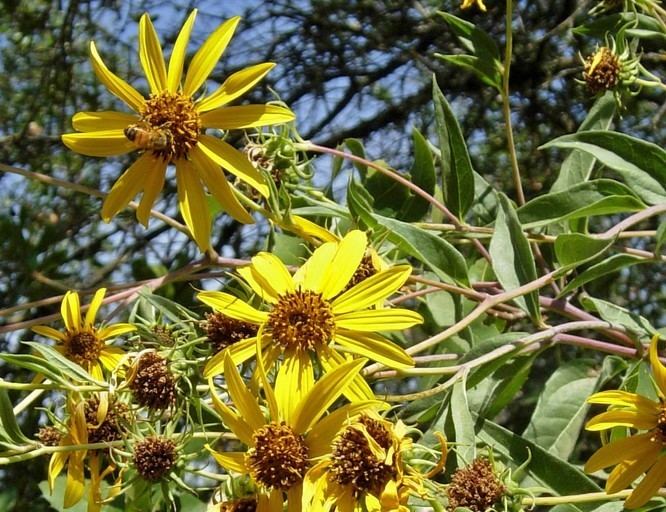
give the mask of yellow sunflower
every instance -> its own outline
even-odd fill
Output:
[[[229,317],[259,326],[257,335],[233,344],[211,358],[204,370],[206,376],[221,374],[226,353],[230,354],[236,365],[256,355],[259,345],[267,366],[272,366],[282,353],[284,360],[277,373],[277,381],[300,382],[293,390],[293,399],[297,400],[311,389],[314,381],[313,359],[317,359],[325,372],[337,367],[351,355],[364,357],[396,369],[404,369],[413,366],[413,359],[402,349],[377,332],[406,329],[422,322],[423,318],[416,312],[398,308],[371,308],[399,289],[411,274],[410,265],[398,265],[379,271],[348,288],[350,282],[362,262],[367,246],[366,234],[354,229],[338,242],[328,242],[318,247],[300,269],[292,276],[280,259],[269,253],[263,252],[252,258],[252,265],[239,269],[240,276],[266,305],[267,309],[257,309],[234,296],[223,292],[200,292],[197,299]],[[360,376],[345,394],[353,400],[371,398],[374,394]]]
[[[293,400],[293,385],[277,383],[274,390],[267,381],[263,365],[259,361],[260,371],[270,419],[265,418],[259,403],[246,387],[232,359],[227,352],[224,361],[224,371],[229,394],[235,406],[236,412],[221,401],[215,391],[212,379],[208,379],[214,406],[224,422],[239,439],[250,448],[245,452],[218,452],[208,448],[217,462],[229,471],[250,476],[259,490],[257,497],[257,512],[271,512],[282,509],[287,497],[287,512],[302,511],[303,480],[314,459],[326,455],[337,432],[348,418],[381,406],[381,402],[373,400],[344,405],[325,417],[329,407],[336,401],[358,373],[365,361],[358,360],[342,364],[322,378],[299,400]]]
[[[305,478],[303,493],[303,509],[313,512],[329,512],[333,507],[340,512],[350,512],[366,510],[386,512],[410,512],[407,503],[410,494],[425,495],[422,476],[403,462],[403,455],[412,448],[412,440],[406,436],[407,430],[403,422],[398,421],[395,425],[374,413],[370,412],[348,420],[336,436],[328,454],[309,470]]]
[[[148,15],[141,16],[139,28],[139,57],[151,91],[147,98],[108,69],[101,59],[93,41],[90,46],[93,69],[100,80],[111,92],[126,103],[136,114],[117,112],[79,112],[73,118],[73,128],[79,132],[62,135],[62,141],[72,150],[89,156],[109,156],[122,154],[139,149],[144,152],[116,182],[105,199],[102,210],[102,218],[108,222],[142,190],[143,194],[136,216],[147,227],[151,208],[163,186],[167,164],[175,163],[180,211],[198,246],[204,253],[210,246],[211,215],[208,208],[204,186],[228,213],[242,223],[252,223],[253,219],[237,199],[222,169],[230,172],[267,197],[269,189],[262,176],[252,165],[246,156],[226,142],[204,133],[205,128],[225,130],[253,128],[291,121],[295,117],[290,110],[281,106],[258,104],[230,107],[226,105],[247,92],[274,67],[274,63],[263,63],[251,66],[229,76],[221,86],[208,95],[196,96],[215,67],[231,38],[240,18],[235,17],[222,24],[205,42],[193,57],[183,81],[182,77],[187,45],[196,15],[195,9],[184,24],[176,40],[167,68],[156,32]]]
[[[125,323],[118,323],[98,328],[94,326],[95,318],[104,298],[106,291],[105,287],[96,291],[84,318],[82,315],[78,293],[74,291],[68,291],[65,295],[61,304],[61,313],[65,326],[64,332],[42,325],[31,328],[36,333],[57,341],[56,347],[64,356],[85,368],[95,379],[103,381],[104,377],[100,364],[109,370],[115,370],[125,353],[121,348],[107,345],[106,341],[135,330],[135,326]]]
[[[486,7],[484,3],[484,0],[463,0],[463,2],[461,6],[462,9],[467,9],[475,5],[483,12],[486,12]]]
[[[621,427],[635,429],[636,433],[608,443],[595,452],[585,465],[585,471],[591,473],[615,465],[608,478],[605,489],[609,495],[624,489],[642,475],[647,472],[625,503],[626,509],[634,509],[640,507],[649,501],[666,482],[666,458],[663,453],[666,446],[666,369],[659,360],[657,347],[659,336],[655,336],[651,342],[649,352],[654,381],[657,387],[658,400],[653,400],[638,394],[619,390],[610,390],[597,393],[588,398],[589,403],[612,405],[609,410],[594,417],[586,424],[586,430],[598,431]]]

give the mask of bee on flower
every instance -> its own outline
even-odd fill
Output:
[[[108,222],[139,193],[143,192],[136,216],[147,227],[151,209],[164,185],[166,168],[170,164],[175,165],[179,207],[186,224],[201,251],[206,252],[210,247],[211,216],[206,198],[204,186],[228,214],[243,223],[253,223],[252,217],[240,202],[225,175],[226,170],[265,197],[269,196],[269,188],[260,172],[256,170],[246,156],[226,142],[205,133],[208,128],[227,131],[260,127],[293,121],[295,114],[283,106],[268,104],[227,106],[254,86],[274,67],[274,63],[257,64],[234,73],[219,87],[210,94],[198,95],[229,43],[241,18],[235,17],[228,20],[215,30],[194,55],[185,74],[183,70],[187,47],[197,13],[195,9],[188,17],[177,38],[167,66],[158,37],[149,16],[145,13],[139,21],[139,57],[151,91],[146,97],[107,68],[92,41],[90,47],[93,69],[100,81],[116,96],[127,104],[135,112],[78,112],[71,121],[76,132],[61,136],[65,145],[74,151],[91,156],[113,156],[139,150],[141,155],[114,184],[102,207],[102,218]]]

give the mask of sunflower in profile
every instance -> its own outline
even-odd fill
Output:
[[[106,292],[106,288],[101,288],[95,293],[84,318],[82,314],[78,292],[68,291],[65,295],[61,304],[61,313],[65,326],[64,333],[48,326],[36,326],[31,329],[36,333],[56,341],[56,347],[64,356],[85,368],[96,380],[104,381],[102,366],[109,370],[115,370],[125,353],[121,348],[107,345],[106,341],[135,330],[135,326],[127,323],[119,323],[97,328],[94,324],[96,315],[101,305]]]
[[[605,404],[609,406],[609,410],[593,417],[586,425],[586,429],[592,431],[601,431],[619,427],[623,430],[632,429],[636,431],[604,445],[590,457],[585,466],[585,472],[592,473],[611,466],[615,466],[609,475],[605,487],[606,493],[612,494],[624,489],[645,473],[645,475],[625,502],[626,509],[635,509],[647,503],[666,482],[666,457],[664,453],[666,446],[666,369],[659,359],[657,347],[659,336],[652,338],[649,351],[650,361],[658,396],[657,401],[639,394],[618,390],[609,390],[593,394],[587,401],[596,404]]]
[[[423,322],[423,318],[418,313],[402,308],[378,308],[374,307],[397,291],[411,274],[411,265],[399,265],[385,268],[348,287],[363,261],[367,245],[366,234],[354,229],[338,242],[328,242],[318,247],[293,277],[281,260],[272,254],[263,252],[252,258],[252,265],[239,269],[239,274],[266,306],[260,310],[227,293],[211,291],[198,293],[197,298],[221,314],[258,326],[258,334],[232,344],[211,358],[203,371],[207,377],[222,373],[225,354],[229,353],[237,365],[261,352],[268,367],[284,356],[277,374],[277,381],[299,382],[293,391],[296,400],[311,388],[314,381],[314,360],[327,372],[351,357],[363,357],[396,369],[405,369],[413,366],[413,360],[404,350],[378,333],[382,331],[402,330]],[[367,399],[373,396],[369,387],[360,376],[346,395],[353,399]]]
[[[234,405],[233,409],[217,396],[212,379],[209,380],[213,405],[226,425],[249,448],[244,452],[219,452],[208,448],[216,461],[227,470],[244,475],[249,475],[259,491],[255,503],[257,512],[281,511],[286,497],[289,511],[300,511],[303,495],[303,480],[313,461],[327,454],[336,433],[349,418],[373,409],[385,407],[382,402],[375,400],[347,404],[326,415],[327,410],[341,395],[363,366],[364,360],[358,360],[345,363],[323,377],[300,400],[292,400],[293,389],[297,382],[277,382],[274,389],[267,381],[265,371],[259,361],[260,372],[269,415],[267,420],[258,401],[244,383],[235,365],[227,352],[224,361],[224,371],[229,395]]]
[[[254,220],[239,201],[227,180],[223,169],[239,178],[265,197],[269,195],[269,189],[262,176],[242,153],[224,141],[204,133],[207,128],[223,130],[247,129],[291,121],[295,117],[290,110],[281,106],[259,104],[236,106],[226,106],[247,92],[274,67],[273,63],[256,64],[230,75],[220,87],[205,96],[197,95],[211,73],[228,44],[240,19],[236,17],[228,20],[215,30],[194,55],[183,80],[183,68],[189,39],[196,15],[195,9],[184,24],[176,40],[167,66],[164,59],[160,43],[149,16],[145,13],[139,21],[139,57],[151,92],[147,98],[108,69],[98,53],[93,41],[90,46],[92,65],[97,76],[110,92],[125,102],[135,113],[114,112],[78,112],[73,118],[73,128],[79,132],[62,135],[62,140],[72,151],[91,156],[112,156],[139,150],[143,153],[118,179],[105,199],[101,217],[108,222],[139,193],[143,193],[136,215],[139,221],[147,227],[151,209],[164,184],[166,168],[170,163],[175,165],[180,212],[200,250],[204,252],[210,248],[211,215],[203,185],[228,213],[240,222],[250,223]]]

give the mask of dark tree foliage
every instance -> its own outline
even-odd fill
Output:
[[[297,112],[297,127],[303,137],[331,147],[350,137],[363,139],[371,158],[382,158],[399,170],[411,162],[410,132],[413,125],[432,136],[433,115],[431,101],[433,74],[459,116],[477,171],[511,195],[512,189],[500,100],[492,88],[436,57],[436,53],[458,53],[460,46],[437,10],[442,8],[475,22],[501,44],[505,3],[488,0],[488,14],[471,10],[461,14],[458,1],[338,0],[283,0],[267,2],[174,2],[94,0],[28,1],[4,0],[0,5],[0,163],[107,192],[131,158],[93,159],[71,153],[60,143],[60,134],[71,130],[71,116],[78,111],[113,109],[119,106],[92,73],[88,60],[88,42],[94,39],[108,67],[130,83],[144,85],[136,51],[136,21],[144,11],[150,12],[168,50],[191,7],[201,9],[188,51],[193,52],[219,21],[236,14],[244,16],[239,31],[212,77],[217,84],[238,68],[271,60],[278,64],[262,87],[258,87],[245,99],[263,103],[277,95]],[[88,289],[115,281],[136,281],[160,275],[198,257],[194,243],[154,219],[147,230],[137,224],[132,211],[126,211],[108,225],[100,221],[101,199],[6,172],[0,172],[0,326],[46,314],[37,308],[13,312],[10,307],[62,293],[69,288]],[[551,163],[553,151],[538,151],[539,146],[555,137],[576,130],[594,100],[576,80],[582,68],[574,47],[587,56],[599,42],[571,35],[571,27],[581,23],[591,1],[520,1],[515,14],[514,53],[511,81],[513,117],[519,163],[527,197],[552,184],[559,170]],[[649,92],[628,100],[618,129],[663,144],[663,97]],[[663,305],[662,275],[647,276],[638,269],[613,281],[619,302],[633,301],[641,312],[655,319]],[[220,215],[214,229],[214,249],[226,256],[243,257],[256,247],[269,227],[264,224],[244,227]],[[39,509],[36,485],[46,473],[43,459],[3,469],[4,486],[18,496],[14,510]],[[643,60],[657,75],[665,71],[655,42],[643,46]],[[157,208],[176,215],[174,183],[166,186]],[[187,303],[193,292],[189,284],[169,287],[171,298]],[[17,337],[0,335],[0,350],[20,350]],[[39,417],[23,418],[26,432],[35,432]],[[0,367],[0,378],[19,378],[4,367]],[[316,169],[325,177],[329,171],[324,163]]]

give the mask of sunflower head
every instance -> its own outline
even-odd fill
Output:
[[[292,427],[284,422],[272,422],[261,427],[254,432],[253,437],[254,446],[246,453],[246,464],[254,480],[266,488],[275,489],[286,491],[296,484],[302,482],[309,465],[309,449],[303,435],[296,433]]]
[[[176,444],[173,440],[163,437],[149,437],[137,443],[134,448],[133,461],[139,475],[146,480],[151,482],[155,482],[161,479],[175,466],[177,459],[177,451]]]
[[[497,503],[506,492],[506,488],[501,482],[495,473],[492,463],[487,458],[477,458],[469,465],[459,469],[453,474],[451,482],[447,489],[447,493],[449,505],[448,510],[454,511],[458,507],[465,507],[475,512],[484,512]]]
[[[129,385],[135,400],[138,404],[152,410],[163,410],[174,404],[177,392],[173,375],[168,367],[167,360],[155,352],[146,352],[137,359],[132,367]]]

